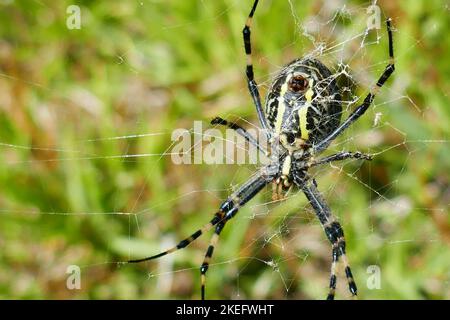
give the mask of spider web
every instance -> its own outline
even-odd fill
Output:
[[[110,83],[100,69],[94,69],[103,82],[83,85],[75,80],[66,87],[40,81],[41,69],[31,70],[29,78],[7,65],[0,66],[1,121],[11,120],[15,127],[5,131],[0,143],[2,165],[12,170],[2,174],[3,186],[14,186],[0,195],[1,245],[5,247],[0,260],[8,267],[0,272],[0,282],[8,285],[0,291],[3,297],[99,298],[199,298],[199,270],[211,233],[206,234],[187,248],[155,261],[138,265],[124,264],[128,259],[148,256],[171,247],[208,221],[221,203],[262,165],[174,165],[171,160],[175,143],[170,138],[174,128],[186,128],[194,135],[192,121],[202,120],[204,129],[209,128],[208,120],[217,115],[254,129],[259,128],[242,71],[245,62],[240,33],[250,5],[231,0],[221,5],[200,1],[196,4],[199,14],[182,5],[171,3],[168,8],[184,14],[172,14],[158,1],[137,1],[117,8],[116,19],[141,11],[138,22],[112,27],[117,38],[130,43],[103,48],[106,58],[100,61],[114,72]],[[434,39],[437,26],[430,25],[415,36],[403,26],[402,9],[384,2],[320,1],[312,3],[289,1],[261,1],[255,16],[252,32],[254,67],[261,93],[264,98],[273,77],[284,64],[299,56],[310,55],[325,62],[345,92],[343,105],[343,119],[362,101],[388,63],[387,33],[384,27],[385,10],[394,21],[394,50],[397,70],[381,90],[365,115],[332,144],[324,154],[348,150],[374,154],[374,161],[347,160],[319,167],[311,171],[330,207],[344,227],[350,260],[362,298],[449,298],[450,269],[448,216],[449,192],[448,132],[444,128],[446,114],[427,102],[432,90],[427,87],[422,96],[412,89],[421,70],[411,71],[402,61]],[[303,194],[294,189],[281,201],[272,201],[270,185],[243,208],[226,226],[214,254],[207,276],[207,296],[213,298],[252,299],[321,299],[327,294],[331,254],[330,245]],[[81,290],[68,290],[66,284],[68,265],[81,266]],[[381,9],[381,29],[367,30],[367,7],[378,4]],[[35,108],[27,114],[13,111],[13,97],[21,104],[27,101],[26,93],[33,96]],[[348,298],[344,278],[340,268],[337,297]],[[381,271],[380,288],[373,288],[373,276],[368,270],[373,265]],[[62,9],[43,2],[37,2],[43,15]],[[5,41],[0,48],[0,54],[10,59],[14,48]],[[52,52],[53,46],[31,44],[39,48],[39,59],[47,60],[44,53]],[[177,32],[192,36],[193,47],[178,42]],[[78,59],[94,48],[83,49],[74,42],[74,60]],[[193,48],[204,55],[192,53],[189,61],[182,52]],[[145,30],[142,25],[154,19],[153,30]],[[89,10],[112,14],[100,5]],[[189,64],[204,67],[199,71],[189,69]],[[91,27],[95,18],[90,15],[86,29]],[[228,54],[219,54],[221,47],[228,47]],[[81,80],[87,76],[70,69]],[[97,63],[96,59],[84,61],[89,65]],[[133,31],[133,36],[124,36],[128,29]],[[217,141],[230,140],[216,135]],[[432,14],[444,8],[433,7]],[[200,29],[206,36],[196,36]]]

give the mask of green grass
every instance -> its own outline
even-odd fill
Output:
[[[171,132],[177,128],[192,128],[194,120],[202,120],[204,129],[215,115],[238,121],[248,127],[257,123],[254,108],[246,89],[241,31],[252,1],[121,1],[80,1],[82,26],[79,31],[66,29],[66,9],[70,1],[0,1],[0,298],[41,299],[113,299],[199,298],[199,268],[208,242],[208,234],[187,249],[153,263],[126,265],[115,263],[152,254],[187,235],[209,220],[223,199],[255,170],[255,166],[221,165],[175,165],[165,153],[171,145]],[[395,3],[381,0],[382,12],[393,17],[396,71],[375,100],[375,106],[330,148],[330,152],[345,149],[377,153],[372,163],[352,161],[316,170],[319,186],[346,231],[348,254],[363,299],[450,299],[449,136],[448,94],[450,82],[448,9],[438,0]],[[320,299],[326,296],[331,248],[302,193],[282,203],[270,204],[270,186],[247,205],[225,228],[207,276],[207,298],[243,298]],[[314,48],[301,29],[314,16],[323,22],[332,19],[336,12],[318,1],[282,1],[261,1],[254,21],[253,32],[255,72],[264,96],[272,74],[282,65]],[[379,43],[372,43],[377,36],[372,32],[361,50],[360,38],[345,45],[350,71],[360,83],[356,93],[362,97],[381,72],[387,60],[386,32],[382,28]],[[334,45],[364,31],[368,2],[349,1],[346,7],[353,15],[342,14],[320,29],[319,39]],[[81,290],[66,289],[66,270],[69,265],[81,266]],[[375,265],[381,269],[381,290],[369,290],[367,267]],[[328,66],[337,65],[343,47],[337,47],[334,53],[322,56]],[[338,298],[348,298],[343,277],[339,278]],[[127,139],[95,140],[138,134],[163,133]],[[157,154],[133,158],[114,157],[125,154]],[[372,125],[377,113],[382,113],[379,124]]]

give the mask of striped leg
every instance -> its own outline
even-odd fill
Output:
[[[385,69],[383,73],[378,80],[375,87],[373,87],[360,106],[357,107],[343,123],[326,138],[312,148],[314,148],[314,153],[320,152],[326,149],[329,144],[347,128],[354,122],[360,118],[366,111],[372,103],[377,93],[394,71],[395,69],[394,61],[393,44],[393,40],[391,22],[390,18],[386,22],[388,35],[389,47],[389,62]]]
[[[302,189],[316,213],[316,214],[322,225],[326,235],[332,245],[332,259],[330,279],[329,292],[327,299],[332,300],[334,299],[337,279],[336,276],[336,265],[341,257],[345,267],[345,272],[349,290],[353,296],[357,296],[357,290],[345,251],[345,240],[342,228],[338,221],[336,221],[328,206],[317,189],[314,183],[310,183],[310,184],[302,186]]]
[[[250,29],[254,13],[258,4],[258,0],[255,0],[252,8],[245,25],[243,29],[243,37],[246,56],[247,59],[246,72],[248,87],[256,108],[257,114],[262,127],[267,135],[268,138],[270,138],[270,133],[266,118],[265,117],[262,105],[260,96],[256,82],[254,79],[254,75],[253,68],[251,50],[251,33]]]
[[[332,249],[332,262],[331,266],[330,277],[329,292],[327,298],[327,300],[334,300],[334,298],[336,287],[337,280],[336,273],[336,267],[338,260],[338,252],[335,246],[333,246]]]
[[[201,235],[209,230],[216,225],[223,219],[224,213],[220,211],[218,211],[210,222],[205,225],[200,229],[196,231],[189,237],[179,242],[176,246],[171,248],[167,250],[152,256],[139,259],[129,260],[128,263],[137,263],[146,261],[156,259],[176,251],[184,248],[187,246]]]
[[[268,157],[268,152],[260,145],[256,139],[243,128],[237,124],[233,122],[230,122],[224,119],[219,117],[215,117],[211,122],[212,125],[217,125],[215,124],[226,126],[234,131],[243,137],[251,144],[254,146],[264,154]]]
[[[130,260],[127,262],[132,263],[136,263],[156,259],[186,247],[201,235],[215,226],[216,227],[209,246],[206,253],[204,261],[200,269],[201,273],[201,295],[203,300],[205,296],[205,278],[213,252],[219,236],[226,222],[234,217],[240,208],[249,201],[270,182],[274,178],[271,176],[267,176],[266,168],[263,168],[254,175],[238,188],[233,194],[229,196],[227,200],[222,203],[219,210],[211,221],[195,232],[189,237],[179,242],[176,246],[172,248],[152,256],[140,259]]]
[[[239,209],[240,208],[251,199],[263,188],[271,181],[262,174],[260,173],[251,178],[227,199],[221,206],[220,210],[225,213],[223,218],[216,226],[215,231],[212,237],[203,262],[200,268],[201,276],[201,295],[203,301],[205,298],[205,291],[206,275],[213,252],[225,224],[236,215]]]
[[[225,224],[225,221],[221,221],[223,222],[218,223],[215,229],[215,231],[211,239],[203,262],[200,269],[201,275],[201,299],[205,301],[205,289],[206,277],[206,273],[209,267],[210,260],[211,260],[214,249],[217,244],[221,231],[222,231]]]
[[[351,158],[357,159],[372,160],[372,155],[359,152],[342,151],[342,152],[337,153],[323,158],[313,160],[309,165],[311,167],[328,163],[330,162],[339,161]]]

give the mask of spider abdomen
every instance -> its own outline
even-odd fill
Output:
[[[325,138],[339,126],[342,112],[340,91],[336,83],[335,77],[329,69],[317,59],[310,58],[296,59],[285,66],[278,74],[273,81],[266,100],[266,118],[269,125],[277,135],[283,134],[301,139],[308,144],[313,144]]]

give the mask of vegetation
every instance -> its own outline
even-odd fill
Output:
[[[0,1],[0,224],[0,299],[154,299],[199,298],[200,279],[198,270],[210,237],[206,234],[188,248],[154,262],[131,265],[119,263],[130,259],[151,255],[185,237],[205,223],[231,191],[258,167],[254,165],[175,165],[169,156],[174,128],[192,128],[194,120],[201,120],[205,129],[217,114],[251,128],[258,123],[245,81],[245,61],[241,32],[252,1],[76,1],[81,9],[81,30],[66,28],[67,10],[72,1],[33,1]],[[396,71],[377,97],[373,108],[327,151],[357,150],[376,154],[372,162],[350,161],[316,170],[319,187],[345,228],[350,260],[362,299],[450,299],[449,136],[450,109],[448,103],[450,83],[448,7],[440,0],[416,1],[377,1],[384,14],[393,17]],[[225,227],[207,275],[207,298],[321,299],[326,296],[329,276],[330,247],[303,194],[294,192],[283,202],[271,203],[271,188],[266,188]],[[322,41],[330,45],[321,57],[328,66],[338,65],[342,58],[357,85],[354,92],[362,98],[386,65],[388,55],[385,29],[372,30],[361,48],[361,37],[336,46],[365,30],[369,2],[349,1],[344,8],[333,1],[261,1],[253,26],[255,73],[263,95],[278,67],[314,49]],[[69,290],[66,285],[68,265],[81,267],[81,290]],[[339,278],[337,298],[349,298],[342,271]],[[381,271],[381,289],[369,289],[376,284],[371,265]],[[318,34],[309,28],[315,20],[320,26]],[[304,31],[317,39],[314,44]]]

